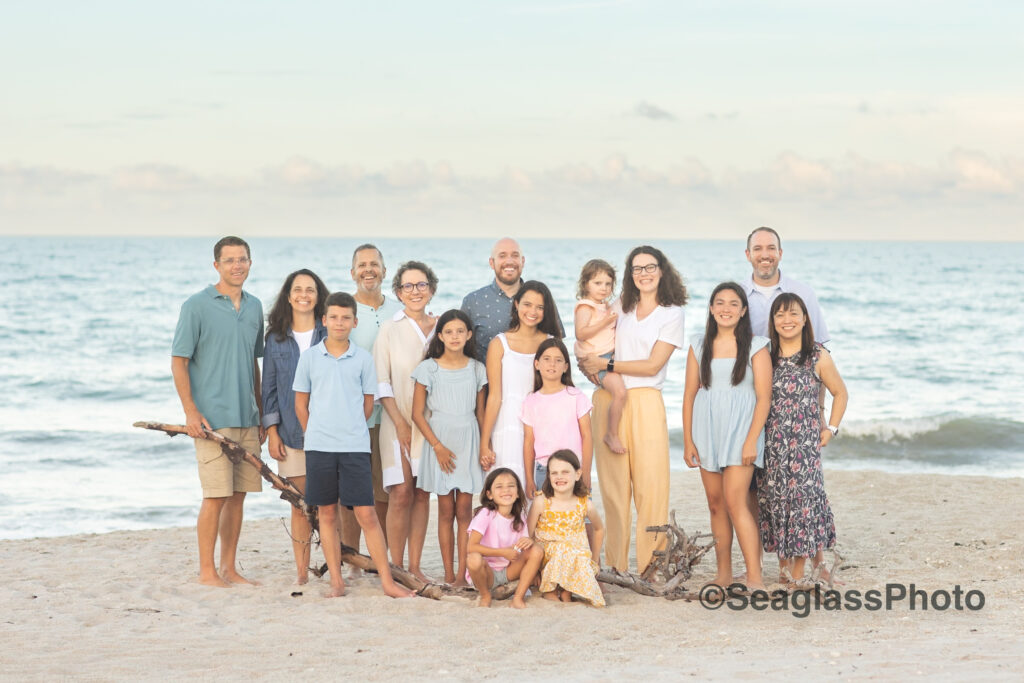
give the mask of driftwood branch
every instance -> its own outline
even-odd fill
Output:
[[[648,527],[648,531],[666,534],[668,538],[665,550],[655,551],[653,559],[642,575],[618,571],[613,568],[602,569],[596,576],[599,582],[628,589],[642,595],[672,599],[697,599],[696,593],[688,591],[682,583],[691,577],[691,569],[714,545],[713,540],[702,546],[698,541],[711,535],[696,533],[688,536],[677,524],[673,509],[668,524]],[[238,443],[216,432],[204,429],[201,437],[218,443],[226,456],[234,463],[246,462],[259,471],[261,477],[281,492],[280,497],[303,512],[309,521],[314,534],[319,538],[319,526],[316,508],[307,505],[302,494],[288,478],[278,476],[258,455],[248,452]],[[422,596],[434,599],[446,597],[474,597],[477,593],[472,587],[454,588],[446,584],[427,583],[405,570],[389,563],[394,580]],[[371,558],[346,545],[341,544],[342,561],[365,571],[378,571]],[[179,425],[146,421],[134,422],[133,427],[165,432],[170,437],[186,433],[186,427]],[[513,596],[518,582],[513,581],[495,589],[492,593],[495,599],[501,600]],[[318,576],[325,574],[325,568],[310,568]]]
[[[257,455],[249,452],[236,442],[216,432],[204,429],[202,438],[217,442],[227,457],[234,463],[246,462],[259,471],[261,477],[282,493],[280,497],[304,513],[309,521],[313,533],[319,537],[319,525],[316,508],[307,505],[302,494],[288,478],[279,476]],[[394,580],[400,584],[422,596],[434,599],[451,596],[471,597],[476,595],[475,590],[425,582],[403,569],[389,563]],[[365,571],[378,571],[371,558],[346,545],[341,544],[342,561]],[[146,421],[134,422],[134,427],[164,432],[171,437],[186,433],[186,427],[179,425]],[[318,577],[325,573],[324,569],[310,568]]]

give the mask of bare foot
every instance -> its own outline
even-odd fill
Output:
[[[308,582],[308,573],[306,574],[297,576],[296,580],[294,585],[306,585]]]
[[[350,566],[347,577],[349,579],[357,579],[363,576],[363,570],[358,567],[354,566]]]
[[[226,581],[233,584],[239,584],[256,586],[261,585],[257,581],[248,579],[239,574],[237,571],[232,570],[223,573],[222,578]]]
[[[572,602],[572,592],[563,589],[559,596],[562,603],[568,603]]]
[[[511,601],[511,607],[517,609],[522,609],[526,607],[526,603],[520,596],[514,595]]]
[[[454,588],[461,588],[470,586],[469,582],[465,580],[465,576],[463,573],[460,578],[450,584]]]
[[[415,569],[408,569],[409,573],[426,583],[433,583],[433,580],[422,572],[419,568]]]
[[[481,594],[478,603],[478,607],[490,607],[492,603],[492,595],[489,593],[485,594]]]
[[[393,598],[408,598],[415,597],[416,593],[401,586],[393,582],[387,585],[382,584],[382,588],[385,594]]]
[[[558,595],[557,591],[548,591],[550,592],[545,592],[541,594],[543,598],[549,600],[558,602],[560,599]]]
[[[339,585],[332,584],[331,589],[326,595],[326,597],[331,598],[335,598],[344,596],[346,592],[346,587],[343,582]]]
[[[213,587],[228,588],[232,585],[217,574],[213,574],[212,576],[204,576],[200,575],[198,582],[202,585]]]
[[[604,436],[603,441],[613,453],[620,454],[626,453],[626,450],[617,435],[610,432]]]

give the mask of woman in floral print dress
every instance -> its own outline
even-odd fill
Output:
[[[804,302],[795,294],[783,293],[773,301],[769,316],[773,373],[771,406],[766,426],[764,469],[758,472],[757,491],[760,516],[760,533],[764,550],[778,553],[781,573],[788,571],[793,582],[803,579],[807,558],[815,558],[819,551],[835,546],[836,538],[833,516],[825,491],[821,463],[821,451],[837,433],[848,399],[846,388],[828,351],[814,341],[812,326]],[[822,383],[834,397],[827,426],[822,426],[820,399]]]

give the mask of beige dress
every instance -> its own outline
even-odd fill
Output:
[[[378,398],[393,397],[401,414],[410,425],[412,433],[410,454],[402,454],[394,424],[386,410],[382,411],[379,434],[383,485],[388,491],[392,487],[405,481],[401,460],[403,456],[409,461],[414,477],[419,470],[419,460],[423,450],[424,439],[412,420],[412,407],[415,382],[412,378],[412,372],[423,359],[426,346],[433,334],[424,335],[418,324],[406,316],[404,310],[395,314],[392,319],[382,324],[373,348],[378,384]]]

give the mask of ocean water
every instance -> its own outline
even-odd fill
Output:
[[[200,496],[191,441],[131,427],[137,419],[180,423],[184,418],[171,381],[169,350],[179,306],[187,296],[215,280],[210,239],[0,238],[0,539],[194,524]],[[1024,244],[793,242],[784,244],[783,271],[816,288],[834,341],[829,345],[851,394],[842,434],[825,451],[826,468],[1024,477],[1024,296]],[[277,239],[251,239],[254,263],[246,288],[270,306],[287,272],[302,267],[313,268],[332,289],[353,289],[349,274],[351,250],[365,239]],[[392,269],[409,257],[426,261],[439,274],[440,288],[430,308],[436,313],[458,305],[463,295],[492,279],[486,260],[492,240],[376,239]],[[691,297],[686,319],[688,336],[703,329],[708,294],[720,280],[744,278],[750,271],[739,242],[657,241],[685,278]],[[523,241],[527,278],[544,280],[554,293],[570,334],[574,291],[580,266],[589,258],[602,257],[619,267],[634,241]],[[682,464],[681,408],[684,354],[674,354],[664,392],[671,435],[674,476],[697,476]],[[247,500],[247,517],[287,517],[287,506],[267,489]]]

